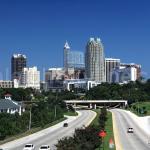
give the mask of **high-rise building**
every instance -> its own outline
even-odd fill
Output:
[[[37,67],[34,67],[30,68],[24,68],[21,75],[20,85],[25,88],[29,88],[30,87],[36,89],[40,89],[40,71],[37,70]]]
[[[65,69],[69,68],[68,67],[68,54],[70,50],[70,47],[67,41],[66,42],[64,46],[64,50],[63,48],[64,52],[63,59],[64,63],[65,64],[63,64]]]
[[[85,59],[85,68],[86,76],[88,79],[97,81],[101,82],[105,82],[105,66],[104,68],[105,64],[104,53],[104,49],[100,39],[99,38],[93,39],[95,38],[90,38],[90,39],[87,44],[86,46]]]
[[[25,55],[19,54],[14,54],[11,59],[11,78],[12,80],[16,79],[20,79],[21,75],[21,73],[24,67],[26,67],[27,61],[27,57]]]
[[[120,66],[120,59],[109,58],[105,58],[105,68],[106,82],[111,83],[112,81],[112,74],[114,68],[115,70],[115,68]]]
[[[79,51],[73,51],[71,50],[69,45],[67,41],[64,46],[64,67],[67,71],[68,68],[83,68],[85,67],[84,58],[84,53]]]

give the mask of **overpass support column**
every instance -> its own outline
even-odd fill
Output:
[[[70,91],[70,84],[68,82],[67,86],[67,90]]]
[[[76,103],[74,103],[73,106],[76,107]]]
[[[88,107],[88,108],[92,109],[92,104],[90,103]]]
[[[93,104],[93,109],[96,109],[96,104]]]

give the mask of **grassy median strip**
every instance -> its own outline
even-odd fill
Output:
[[[113,128],[112,119],[112,113],[108,111],[107,114],[107,119],[105,129],[107,133],[106,137],[104,139],[104,150],[109,150],[110,148],[109,147],[109,142],[111,138],[113,141],[114,142]],[[110,149],[112,150],[115,150],[115,148]],[[102,148],[100,149],[102,150]]]
[[[107,119],[106,123],[105,130],[107,134],[105,138],[104,139],[104,149],[103,149],[102,145],[103,146],[102,144],[101,147],[96,149],[96,150],[110,150],[109,145],[110,139],[112,139],[114,143],[113,127],[112,120],[112,113],[108,111],[107,112]],[[92,125],[98,126],[99,124],[99,118],[100,110],[96,109],[98,110],[94,110],[97,114],[96,118],[95,118],[91,124]],[[115,147],[111,149],[111,150],[115,150]]]
[[[99,121],[100,109],[97,109],[92,111],[95,111],[97,114],[95,118],[91,123],[90,125],[99,126]]]

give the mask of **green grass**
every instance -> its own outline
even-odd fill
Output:
[[[6,136],[6,139],[2,141],[0,141],[0,145],[14,140],[24,137],[37,132],[47,128],[56,124],[65,120],[67,118],[63,117],[65,118],[62,118],[53,122],[46,125],[42,128],[43,127],[31,128],[30,132],[29,130],[23,133],[20,133],[20,134],[9,137],[7,138]]]
[[[65,112],[64,115],[71,116],[77,116],[79,114],[77,112],[67,111],[69,112]]]
[[[127,109],[138,115],[139,116],[146,116],[150,115],[150,102],[136,102],[138,103],[133,103],[131,106],[131,108]],[[140,109],[144,111],[142,112],[146,111],[146,113],[142,113],[141,114]]]
[[[98,109],[92,111],[95,111],[97,114],[95,118],[91,123],[90,125],[100,126],[99,125],[99,121],[98,121],[100,113],[100,110]]]
[[[105,138],[104,139],[104,150],[109,150],[109,140],[112,138],[114,142],[113,128],[112,120],[112,116],[111,112],[107,112],[107,116],[108,118],[106,122],[106,126],[105,129],[107,134]],[[116,148],[112,149],[112,150],[116,150],[114,149]],[[102,150],[102,148],[100,149]]]
[[[109,145],[109,141],[111,137],[112,138],[114,142],[113,128],[112,120],[112,116],[111,112],[108,111],[107,114],[107,116],[108,120],[107,118],[105,129],[107,133],[106,137],[104,139],[104,150],[110,150]],[[91,124],[92,125],[98,125],[98,119],[100,112],[100,110],[95,110],[93,111],[97,112],[97,116],[96,117]],[[103,150],[102,146],[102,144],[100,149],[98,148],[95,150]],[[114,149],[116,148],[112,149],[111,150],[116,150]]]

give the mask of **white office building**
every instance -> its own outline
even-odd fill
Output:
[[[37,67],[34,67],[30,68],[24,68],[22,72],[20,84],[21,84],[21,87],[27,88],[31,88],[29,87],[36,89],[40,89],[40,71],[37,70]]]
[[[141,69],[141,66],[140,65],[132,64],[120,64],[120,67],[116,67],[113,72],[112,75],[112,82],[119,83],[128,83],[130,81],[136,81],[139,77],[140,76],[139,67],[139,65]]]
[[[75,88],[79,88],[87,90],[89,90],[89,89],[101,84],[101,82],[88,80],[84,79],[72,79],[70,80],[66,80],[63,82],[64,88],[65,89],[69,91],[71,91],[75,89]]]

